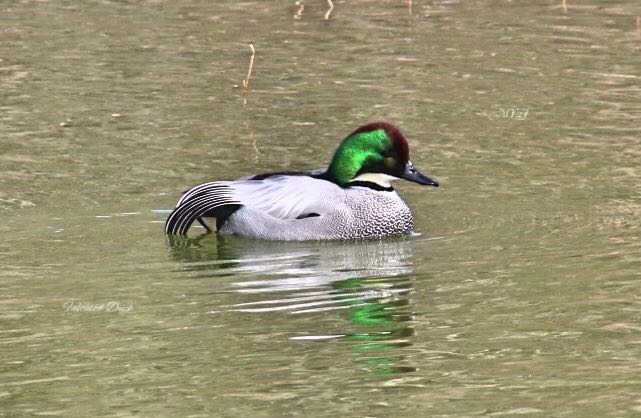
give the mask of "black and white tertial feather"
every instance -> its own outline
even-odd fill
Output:
[[[204,216],[222,217],[229,209],[241,207],[242,203],[235,197],[234,188],[230,186],[230,182],[221,181],[219,182],[210,182],[195,187],[187,191],[178,202],[176,207],[169,216],[165,225],[165,233],[172,235],[186,235],[188,230],[194,221]]]

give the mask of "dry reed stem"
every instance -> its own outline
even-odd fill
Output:
[[[255,49],[252,43],[249,44],[249,45],[252,52],[249,65],[247,76],[247,78],[243,80],[243,92],[244,104],[246,104],[246,97],[248,93],[249,89],[249,83],[251,76],[253,68],[255,55]]]
[[[567,13],[567,0],[562,0],[562,6],[564,13]]]
[[[302,14],[304,10],[304,5],[302,0],[298,0],[295,2],[295,6],[299,7],[294,16],[294,19],[300,19],[302,18]]]
[[[408,0],[408,8],[409,14],[411,17],[412,13],[412,0]]]
[[[326,13],[324,17],[325,20],[329,20],[331,14],[334,8],[334,4],[333,4],[332,0],[327,0],[327,1],[329,8]]]

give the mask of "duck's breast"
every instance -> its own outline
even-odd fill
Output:
[[[348,193],[347,205],[351,208],[351,218],[350,233],[363,237],[374,237],[410,233],[414,228],[413,216],[410,209],[396,191],[380,191],[362,187],[355,187],[354,193]]]

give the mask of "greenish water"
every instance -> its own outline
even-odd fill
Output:
[[[466,416],[619,417],[641,414],[641,30],[634,21],[641,12],[639,1],[568,1],[566,13],[559,1],[413,1],[411,8],[403,1],[337,1],[328,21],[325,2],[305,0],[299,17],[296,2],[65,2],[5,2],[0,5],[0,210],[2,217],[0,317],[0,416]],[[200,182],[273,170],[311,168],[327,163],[338,141],[358,125],[380,117],[399,124],[410,140],[413,163],[442,183],[439,189],[397,184],[414,212],[420,236],[363,243],[270,243],[210,236],[195,240],[166,240],[162,221],[183,190]],[[249,61],[249,41],[257,51],[246,107],[241,86]]]

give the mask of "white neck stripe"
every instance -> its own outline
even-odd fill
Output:
[[[377,184],[382,187],[387,188],[391,187],[391,181],[398,180],[398,178],[382,173],[363,173],[350,181],[360,181],[369,182]]]

